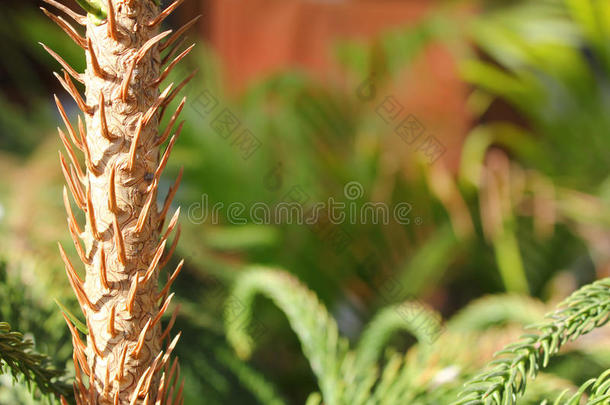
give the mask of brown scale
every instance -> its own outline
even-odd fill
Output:
[[[106,19],[100,22],[77,13],[55,0],[44,0],[86,30],[84,37],[67,19],[42,8],[43,12],[63,30],[85,53],[87,68],[84,73],[78,73],[62,57],[46,46],[42,45],[61,66],[63,72],[54,74],[83,113],[84,123],[79,115],[77,131],[70,121],[61,102],[54,97],[66,129],[58,129],[69,160],[60,153],[60,163],[67,185],[63,192],[69,230],[78,253],[85,267],[84,278],[80,276],[61,246],[59,250],[66,267],[66,274],[85,316],[88,333],[85,340],[69,319],[65,318],[72,335],[76,373],[74,387],[77,404],[156,404],[182,404],[183,387],[176,388],[180,372],[176,359],[170,366],[172,353],[181,334],[170,340],[169,335],[177,314],[177,306],[167,326],[162,329],[161,318],[167,312],[173,297],[168,291],[183,267],[183,260],[167,279],[165,286],[157,290],[159,270],[168,263],[179,239],[178,210],[163,233],[163,224],[182,176],[182,170],[160,210],[156,203],[160,178],[183,124],[170,136],[185,103],[183,99],[164,131],[159,134],[158,125],[168,105],[194,76],[194,72],[176,86],[170,84],[162,91],[158,89],[176,65],[193,49],[192,45],[173,58],[181,43],[179,39],[198,19],[193,19],[175,32],[158,30],[161,24],[184,0],[177,0],[161,12],[152,0],[103,0]],[[86,224],[78,224],[72,209],[68,189],[77,207],[85,213]],[[85,84],[85,96],[81,94],[72,80]],[[167,252],[166,245],[175,228],[175,235]],[[162,155],[159,148],[169,139],[168,146]],[[82,151],[83,167],[79,162],[76,151]],[[163,352],[162,345],[166,339],[169,344]],[[160,53],[167,49],[167,54],[162,58]]]

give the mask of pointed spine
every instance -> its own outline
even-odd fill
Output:
[[[128,156],[127,170],[131,172],[135,164],[137,147],[140,141],[141,134],[144,126],[143,119],[141,118],[139,119],[135,135],[132,140]]]
[[[109,141],[115,141],[118,137],[112,135],[109,130],[108,126],[106,113],[105,106],[105,99],[103,94],[100,90],[99,101],[99,105],[100,123],[102,132],[102,136]]]
[[[139,276],[135,275],[133,278],[127,297],[125,309],[129,314],[133,314],[133,307],[136,295],[138,290],[139,284]]]
[[[80,180],[84,179],[85,175],[79,163],[75,153],[62,130],[59,128],[57,128],[61,141],[64,146],[72,164],[76,169],[76,171]]]
[[[158,294],[157,299],[158,300],[165,296],[180,273],[184,265],[184,259],[182,259],[172,274],[169,278],[166,284],[160,293]]]
[[[82,151],[82,146],[79,140],[73,127],[70,122],[63,106],[58,97],[54,94],[54,99],[59,111],[63,121],[67,129],[73,143]]]
[[[108,36],[114,40],[114,41],[118,41],[119,37],[119,32],[117,27],[115,13],[113,4],[111,0],[107,0],[107,30]]]
[[[174,295],[174,293],[173,293],[168,296],[168,297],[164,302],[164,303],[159,312],[153,320],[151,326],[154,327],[159,321],[163,315],[164,315],[168,308]]]
[[[75,341],[74,347],[75,353],[77,358],[79,358],[79,363],[84,372],[88,375],[90,374],[90,370],[87,363],[79,354],[80,350],[85,347],[82,341],[78,332],[69,319],[62,311],[62,315],[71,333],[73,341]]]
[[[170,260],[174,253],[177,246],[178,241],[180,240],[181,231],[181,227],[182,226],[178,225],[174,239],[169,249],[166,254],[165,253],[159,265],[161,269],[162,268],[166,266]]]
[[[108,207],[109,211],[116,215],[118,213],[118,209],[116,197],[116,183],[115,179],[116,171],[116,161],[112,166],[109,178],[108,189],[109,187],[108,194],[109,195],[108,202]]]
[[[96,305],[92,303],[86,294],[83,287],[82,282],[79,282],[79,279],[76,274],[68,270],[68,267],[66,267],[66,272],[68,276],[69,281],[76,295],[80,305],[83,310],[87,307],[97,312],[98,309]]]
[[[86,143],[81,140],[86,139],[86,130],[85,130],[83,122],[80,115],[78,115],[77,118],[77,123],[79,134],[79,141],[80,149],[84,154],[85,152],[85,148],[83,144]]]
[[[149,404],[150,396],[150,389],[152,381],[155,375],[156,369],[163,355],[163,351],[161,351],[156,357],[146,372],[143,377],[145,382],[140,391],[139,394],[145,396],[144,405]]]
[[[62,4],[54,0],[42,0],[46,3],[54,7],[63,12],[70,17],[76,22],[81,25],[86,25],[86,16],[78,14],[69,8]]]
[[[115,318],[116,316],[116,304],[114,304],[111,308],[109,318],[108,317],[107,331],[112,338],[116,336]]]
[[[81,74],[80,74],[65,61],[64,59],[51,49],[41,42],[38,43],[64,68],[66,72],[70,74],[73,78],[81,83],[84,83],[84,81]]]
[[[75,182],[71,174],[68,166],[61,152],[59,152],[59,156],[61,168],[65,178],[67,184],[75,200],[80,208],[84,210],[86,205],[85,206],[85,201],[84,194],[81,187],[80,188],[80,183]]]
[[[115,245],[117,250],[117,254],[119,261],[121,265],[125,266],[127,262],[126,255],[125,247],[123,238],[122,233],[119,227],[118,222],[116,214],[113,219],[113,228],[115,241]]]
[[[165,130],[162,134],[157,140],[154,145],[155,147],[159,146],[164,143],[167,139],[177,119],[182,111],[186,101],[186,97],[184,97],[174,113],[171,118]],[[180,133],[182,129],[183,123],[181,123],[176,133]]]
[[[165,199],[163,208],[159,215],[159,228],[162,228],[165,218],[170,207],[174,197],[180,185],[183,174],[183,168],[181,168],[174,184],[171,186]]]
[[[182,380],[177,394],[176,397],[175,403],[178,405],[184,404],[183,403],[183,396],[184,384],[184,380]]]
[[[154,256],[141,282],[143,283],[147,283],[156,269],[165,248],[166,242],[167,241],[163,241],[157,248]]]
[[[85,163],[89,171],[90,172],[97,177],[103,174],[103,171],[96,166],[93,162],[92,157],[86,136],[84,135],[83,131],[79,131],[81,138],[81,143],[83,147],[85,156]]]
[[[107,399],[109,394],[110,388],[110,367],[106,367],[105,375],[104,380],[104,386],[102,394],[102,398]]]
[[[79,235],[76,228],[76,224],[73,224],[68,218],[68,225],[69,231],[75,247],[79,256],[80,260],[87,265],[90,265],[92,262],[92,260],[88,258],[86,254],[79,241]]]
[[[173,12],[176,8],[182,4],[184,0],[176,0],[169,6],[165,9],[154,19],[148,23],[149,28],[153,28],[158,25]]]
[[[86,317],[87,326],[89,331],[88,335],[90,340],[92,344],[91,345],[94,351],[98,357],[103,358],[103,354],[99,347],[98,346],[95,336],[94,330],[92,329],[90,324],[89,317]],[[93,377],[93,372],[92,375]]]
[[[181,336],[181,332],[179,332],[174,338],[168,346],[163,360],[164,362],[168,361],[179,340]]]
[[[89,115],[93,115],[93,109],[85,103],[82,97],[74,85],[70,77],[66,71],[64,71],[64,77],[59,76],[55,71],[54,74],[62,86],[72,97],[75,101],[81,111]]]
[[[127,102],[129,86],[137,63],[137,59],[135,57],[128,68],[127,72],[123,78],[120,89],[120,98],[123,103]]]
[[[102,285],[106,290],[110,290],[110,286],[108,282],[107,273],[106,258],[105,251],[103,245],[100,248],[100,263],[99,267],[100,279]]]
[[[124,376],[124,369],[125,365],[128,346],[126,344],[122,349],[119,361],[119,367],[117,373],[114,379],[120,383],[123,380]],[[117,399],[118,397],[118,391],[117,393]]]
[[[170,34],[173,30],[168,30],[163,32],[148,40],[138,51],[135,59],[138,64],[142,59],[143,59],[153,46],[157,45],[161,40]]]
[[[82,231],[73,213],[67,192],[66,188],[64,185],[62,195],[63,193],[63,200],[69,223],[74,227],[76,231],[81,235]]]
[[[152,85],[156,87],[160,85],[167,77],[178,63],[191,52],[192,49],[194,48],[195,44],[192,44],[192,45],[175,58],[159,77]]]
[[[153,183],[154,184],[159,181],[161,175],[166,165],[174,145],[177,138],[175,134],[171,139],[168,145],[154,174],[154,178]]]
[[[198,70],[196,69],[179,84],[170,94],[163,104],[159,116],[159,120],[162,120],[164,114],[167,107],[185,86],[193,79],[196,74]]]
[[[48,17],[60,27],[75,43],[83,49],[87,49],[87,44],[85,38],[81,37],[73,27],[66,21],[62,18],[50,12],[43,7],[39,7],[47,17]]]
[[[71,262],[67,256],[61,244],[58,242],[59,251],[66,268],[66,270],[69,274],[71,278],[77,281],[81,284],[83,283],[83,280],[79,277],[74,268]]]
[[[156,190],[152,188],[149,192],[147,199],[143,208],[139,215],[136,225],[135,230],[136,233],[141,233],[143,229],[146,222],[150,215],[152,204],[154,201],[156,194]],[[152,183],[155,184],[157,183]]]
[[[169,49],[166,54],[161,61],[161,66],[165,66],[170,59],[174,56],[176,52],[180,47],[186,40],[187,36],[183,37],[178,41],[174,42],[174,43]]]
[[[146,324],[142,330],[140,334],[136,345],[134,349],[131,354],[131,358],[138,359],[140,355],[142,347],[144,346],[144,342],[149,329],[151,325],[151,319],[149,319]]]
[[[150,121],[158,111],[159,107],[163,104],[167,97],[173,86],[172,82],[163,92],[159,97],[155,103],[151,106],[142,119],[144,126],[148,125]]]
[[[101,241],[102,237],[98,230],[95,215],[92,201],[91,196],[91,188],[90,183],[87,188],[87,215],[92,233],[96,240]]]
[[[178,208],[172,217],[169,224],[167,229],[162,238],[162,240],[167,240],[167,239],[175,227],[179,218],[181,207],[178,207]]]
[[[103,79],[107,77],[108,76],[106,72],[104,72],[100,65],[94,49],[93,46],[92,42],[90,38],[88,38],[87,41],[87,49],[89,53],[90,57],[93,74],[99,78]]]
[[[201,15],[199,15],[191,20],[185,24],[179,29],[167,40],[160,46],[160,51],[164,50],[174,42],[181,37],[184,32],[185,32],[195,24],[201,17]]]
[[[174,325],[180,308],[179,304],[174,310],[172,314],[172,316],[166,328],[162,334],[160,338],[160,341],[162,341],[169,336],[170,332]],[[180,332],[179,334],[175,339],[176,343],[177,341],[178,336],[180,336]]]

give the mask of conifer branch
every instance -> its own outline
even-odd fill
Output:
[[[534,379],[542,368],[547,366],[551,357],[556,354],[565,343],[574,340],[607,323],[610,315],[610,279],[604,279],[583,287],[565,300],[556,311],[548,316],[549,320],[533,327],[537,332],[524,335],[519,342],[506,346],[489,365],[489,369],[470,380],[466,385],[458,400],[452,405],[473,405],[477,404],[496,405],[515,404],[525,391],[528,379]]]

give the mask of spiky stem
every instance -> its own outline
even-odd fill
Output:
[[[161,43],[170,32],[159,34],[158,23],[176,7],[175,3],[162,13],[152,0],[126,0],[82,1],[97,10],[93,19],[80,16],[52,0],[46,1],[86,26],[86,37],[81,41],[76,31],[67,28],[64,20],[45,12],[86,49],[87,70],[80,75],[58,59],[71,76],[82,80],[85,85],[85,99],[81,96],[67,73],[56,75],[84,113],[86,132],[81,123],[78,137],[57,98],[56,99],[72,141],[84,154],[86,173],[82,171],[64,133],[59,131],[70,158],[71,165],[61,156],[62,168],[77,206],[85,212],[86,222],[84,229],[77,224],[66,196],[69,228],[87,271],[83,282],[61,248],[69,279],[84,313],[89,331],[85,346],[75,328],[69,325],[73,335],[77,373],[75,392],[78,404],[165,404],[171,378],[161,377],[167,368],[176,339],[162,352],[162,340],[166,335],[160,321],[172,298],[167,291],[174,275],[159,295],[157,283],[161,264],[167,263],[167,256],[163,256],[168,237],[176,225],[177,216],[170,223],[167,230],[161,235],[166,209],[159,211],[156,203],[160,176],[178,134],[174,135],[161,158],[160,148],[168,135],[157,131],[161,112],[172,99],[171,84],[161,93],[159,85],[167,75],[162,72],[160,52],[175,40],[175,36]],[[190,48],[177,58],[176,63],[189,52]]]

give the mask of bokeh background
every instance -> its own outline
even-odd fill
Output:
[[[265,326],[252,359],[240,360],[226,342],[222,314],[231,284],[247,264],[262,264],[291,272],[316,293],[337,320],[341,333],[355,342],[367,321],[382,307],[412,298],[427,304],[450,320],[467,305],[479,305],[472,338],[443,345],[461,354],[426,366],[432,376],[452,361],[457,370],[449,380],[457,386],[511,336],[578,287],[610,274],[610,4],[593,0],[449,1],[409,0],[187,0],[166,24],[177,28],[198,14],[203,14],[179,49],[197,42],[195,50],[171,75],[176,84],[197,69],[196,77],[185,87],[184,129],[170,161],[162,188],[168,189],[182,166],[185,174],[173,208],[182,207],[182,235],[173,264],[182,256],[187,263],[175,287],[181,308],[176,327],[184,332],[178,348],[187,404],[303,404],[317,382],[283,314],[266,299],[256,302],[256,321]],[[61,145],[55,129],[61,122],[51,95],[58,94],[75,119],[76,108],[51,75],[61,68],[38,43],[44,42],[80,71],[85,67],[81,51],[38,8],[42,1],[3,1],[0,26],[0,317],[35,340],[37,350],[52,356],[56,366],[71,372],[71,342],[56,301],[78,313],[55,242],[71,247],[61,200],[62,177],[56,154]],[[409,224],[254,224],[234,224],[221,214],[218,224],[203,216],[201,201],[275,204],[298,195],[312,201],[348,201],[344,186],[357,181],[363,193],[355,202],[410,203]],[[608,336],[603,330],[570,347],[550,365],[548,384],[571,388],[610,367]],[[221,136],[214,130],[213,119],[225,109],[239,120],[238,132],[247,131],[249,144]],[[0,404],[37,403],[22,385],[0,376]],[[411,350],[415,340],[406,333],[393,338],[390,346],[399,351]],[[496,307],[491,296],[508,298]]]

